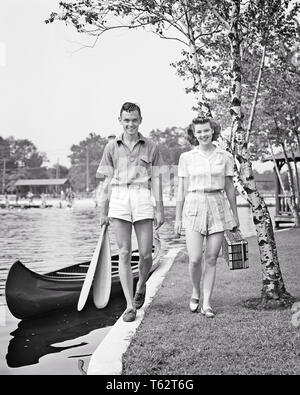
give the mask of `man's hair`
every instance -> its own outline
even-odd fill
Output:
[[[137,111],[139,114],[140,118],[142,117],[140,108],[137,104],[129,102],[125,102],[122,106],[120,112],[120,118],[122,115],[122,111],[129,112]]]
[[[217,140],[220,135],[221,129],[219,124],[211,118],[205,117],[200,117],[200,116],[192,120],[192,123],[188,126],[187,131],[187,139],[191,144],[196,146],[200,144],[199,143],[194,134],[195,129],[194,126],[198,124],[202,124],[209,123],[213,131],[212,141],[213,141]]]

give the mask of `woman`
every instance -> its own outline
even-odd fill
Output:
[[[188,130],[189,139],[198,145],[192,150],[180,155],[178,169],[178,191],[176,209],[175,233],[179,235],[184,227],[186,231],[186,240],[189,259],[189,270],[193,288],[189,306],[191,312],[196,312],[199,306],[200,296],[200,283],[202,272],[201,263],[202,259],[204,239],[206,238],[205,257],[205,263],[203,277],[203,303],[200,312],[208,318],[212,318],[216,315],[211,306],[211,297],[215,279],[217,258],[221,247],[225,230],[236,230],[239,226],[235,191],[232,179],[234,164],[233,156],[228,152],[217,147],[213,142],[218,138],[219,132],[216,124],[208,118],[195,118]]]

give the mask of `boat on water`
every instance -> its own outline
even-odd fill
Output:
[[[20,204],[12,203],[7,204],[5,203],[0,203],[0,208],[5,209],[22,209],[41,208],[50,208],[54,206],[51,204],[43,204],[35,203],[37,204],[29,203],[24,203]]]
[[[66,267],[55,271],[44,274],[40,274],[33,271],[28,268],[20,261],[16,261],[10,268],[7,279],[5,289],[5,293],[7,305],[10,311],[16,318],[23,319],[27,319],[72,306],[76,307],[84,280],[88,270],[90,262],[85,262]],[[111,298],[116,293],[121,292],[121,287],[118,268],[119,258],[118,253],[111,256],[112,285],[111,290]],[[150,274],[159,266],[161,243],[158,235],[155,235],[152,250],[153,262]],[[139,250],[132,250],[131,263],[133,277],[136,283],[139,273],[138,269],[139,255]]]

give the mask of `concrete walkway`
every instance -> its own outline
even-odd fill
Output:
[[[161,259],[161,263],[151,276],[147,282],[147,290],[145,302],[142,308],[137,311],[137,316],[135,322],[123,322],[123,314],[111,329],[92,355],[87,372],[88,375],[122,375],[122,357],[130,344],[132,339],[136,332],[144,317],[145,311],[149,306],[153,298],[160,288],[177,255],[181,248],[176,248],[171,250]]]

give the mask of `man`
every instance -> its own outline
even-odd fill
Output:
[[[146,284],[152,264],[153,225],[154,215],[154,210],[151,198],[151,189],[156,202],[155,219],[157,229],[164,223],[164,216],[161,179],[159,170],[163,163],[157,146],[151,140],[144,137],[139,131],[139,127],[142,121],[141,111],[138,105],[128,102],[123,104],[120,112],[119,121],[123,128],[123,133],[118,137],[106,145],[97,173],[98,177],[105,176],[100,202],[101,212],[100,225],[108,224],[110,218],[116,238],[117,245],[119,250],[119,273],[123,291],[128,304],[122,319],[127,322],[134,321],[136,316],[136,309],[140,308],[144,303],[146,291]],[[132,227],[134,227],[137,239],[140,259],[139,266],[139,278],[136,289],[136,293],[133,298],[133,279],[131,265],[131,243]]]

